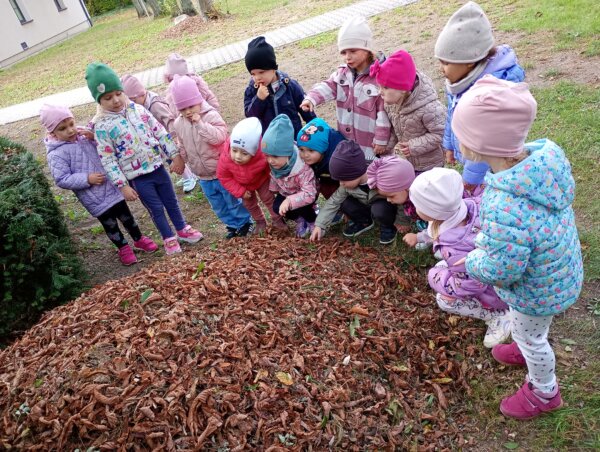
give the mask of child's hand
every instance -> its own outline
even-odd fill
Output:
[[[312,233],[311,232],[310,241],[313,242],[317,241],[321,240],[321,239],[323,235],[323,231],[320,227],[316,226],[315,226]]]
[[[289,211],[291,207],[291,203],[289,199],[286,198],[282,203],[280,206],[279,210],[279,214],[282,216],[283,216]]]
[[[457,164],[454,156],[454,152],[450,150],[445,150],[445,154],[446,164],[451,165]]]
[[[262,84],[261,83],[257,91],[257,97],[261,100],[265,100],[269,95],[269,91],[267,86]]]
[[[177,155],[172,161],[171,165],[170,166],[170,171],[175,173],[179,175],[183,174],[185,167],[185,163],[180,155]]]
[[[90,173],[88,176],[88,183],[91,185],[101,185],[106,181],[106,177],[104,174],[100,173]]]
[[[403,240],[409,247],[414,248],[418,242],[417,238],[417,234],[413,233],[409,233],[405,235],[404,234]]]
[[[194,113],[191,118],[191,122],[193,123],[197,123],[200,122],[201,118],[200,114],[196,113]]]
[[[250,199],[252,197],[252,193],[250,191],[246,191],[243,195],[243,199]]]
[[[307,99],[305,99],[300,105],[300,107],[303,111],[308,112],[314,112],[314,109],[315,107],[311,101]]]
[[[373,144],[373,148],[374,152],[375,155],[379,155],[384,154],[386,150],[386,146],[384,145]]]
[[[139,197],[137,193],[134,189],[129,186],[125,186],[120,188],[122,194],[126,201],[134,201],[139,199]]]
[[[90,141],[93,141],[95,138],[94,133],[88,129],[87,128],[83,128],[77,127],[78,135],[79,135],[84,137]]]
[[[409,147],[409,144],[406,142],[402,143],[400,143],[398,144],[398,148],[402,153],[405,157],[409,157],[411,155]]]

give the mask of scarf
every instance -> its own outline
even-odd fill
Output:
[[[270,165],[271,172],[274,177],[278,179],[288,176],[294,167],[298,157],[298,150],[295,144],[294,149],[292,154],[289,159],[286,165],[279,169],[275,169]]]
[[[489,61],[486,59],[473,68],[464,78],[452,84],[446,79],[446,88],[449,93],[453,95],[457,95],[467,90],[472,84],[476,82],[483,72]]]

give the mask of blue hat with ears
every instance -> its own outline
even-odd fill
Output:
[[[315,118],[306,124],[298,133],[296,140],[298,146],[305,147],[322,154],[328,150],[329,146],[329,137],[331,128],[327,123],[327,122],[320,118]]]
[[[284,114],[280,114],[273,119],[265,132],[263,136],[261,145],[263,153],[267,155],[289,157],[293,155],[295,147],[294,136],[294,129],[290,118]]]

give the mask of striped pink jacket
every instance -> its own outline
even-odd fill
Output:
[[[331,100],[336,100],[336,113],[339,131],[348,139],[353,140],[358,143],[365,154],[366,159],[370,161],[374,159],[373,144],[387,145],[390,136],[391,126],[375,78],[369,75],[368,69],[355,77],[351,69],[345,65],[341,65],[336,72],[332,74],[328,80],[318,83],[307,93],[306,98],[316,106]]]

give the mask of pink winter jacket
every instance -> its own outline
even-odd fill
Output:
[[[188,77],[192,78],[196,83],[197,87],[205,101],[211,106],[218,112],[220,112],[220,105],[218,99],[201,76],[194,74],[188,74]],[[179,112],[175,106],[175,105],[171,91],[171,86],[170,84],[165,95],[165,99],[170,107],[173,117],[175,118],[179,116]]]
[[[390,124],[379,89],[374,77],[369,76],[369,68],[364,72],[355,76],[352,70],[345,65],[341,65],[337,71],[332,74],[328,80],[318,83],[307,93],[306,97],[315,107],[330,100],[336,100],[337,129],[344,135],[346,139],[353,140],[358,143],[365,154],[366,160],[371,161],[376,157],[373,151],[373,144],[387,146],[390,136]]]
[[[290,200],[292,210],[314,203],[318,195],[316,181],[314,171],[298,156],[296,161],[289,175],[281,178],[275,178],[272,174],[269,186],[269,190],[280,194]]]
[[[201,118],[199,122],[193,123],[181,115],[174,121],[174,127],[180,146],[182,156],[194,174],[202,180],[213,180],[217,178],[217,165],[221,151],[225,145],[228,137],[227,125],[217,111],[205,101],[202,101],[200,114]]]

